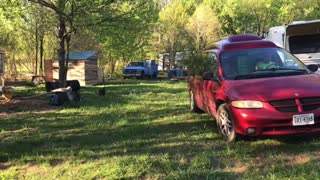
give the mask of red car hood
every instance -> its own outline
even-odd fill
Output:
[[[225,91],[227,95],[229,100],[252,100],[269,101],[283,99],[290,99],[298,97],[320,97],[320,76],[314,73],[312,74],[303,75],[287,76],[266,78],[252,79],[238,80],[226,81],[224,85],[225,85]]]

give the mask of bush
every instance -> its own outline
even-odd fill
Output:
[[[183,58],[183,63],[188,67],[188,71],[189,75],[193,76],[198,75],[202,76],[203,73],[208,71],[212,71],[217,67],[216,62],[208,53],[196,52],[195,52],[188,54],[184,60]]]

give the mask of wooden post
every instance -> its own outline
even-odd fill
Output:
[[[46,82],[52,82],[53,80],[53,60],[45,60],[44,63],[45,79]]]
[[[5,85],[4,70],[4,52],[3,54],[0,50],[0,73],[1,87],[2,87],[1,90]]]
[[[98,78],[98,83],[104,83],[104,68],[102,67],[98,67],[98,74],[97,72]]]
[[[1,86],[4,87],[5,85],[5,81],[4,76],[1,76]]]

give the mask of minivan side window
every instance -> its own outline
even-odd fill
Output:
[[[217,55],[213,53],[209,53],[208,55],[208,59],[209,58],[211,63],[210,66],[212,67],[211,70],[212,71],[213,71],[214,76],[217,77],[218,73],[218,68],[217,59]]]

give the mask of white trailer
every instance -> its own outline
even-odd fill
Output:
[[[310,64],[316,64],[320,65],[320,20],[313,20],[311,21],[297,21],[289,24],[285,26],[279,26],[270,28],[267,34],[266,39],[273,41],[274,43],[292,53],[304,63],[307,65]]]

